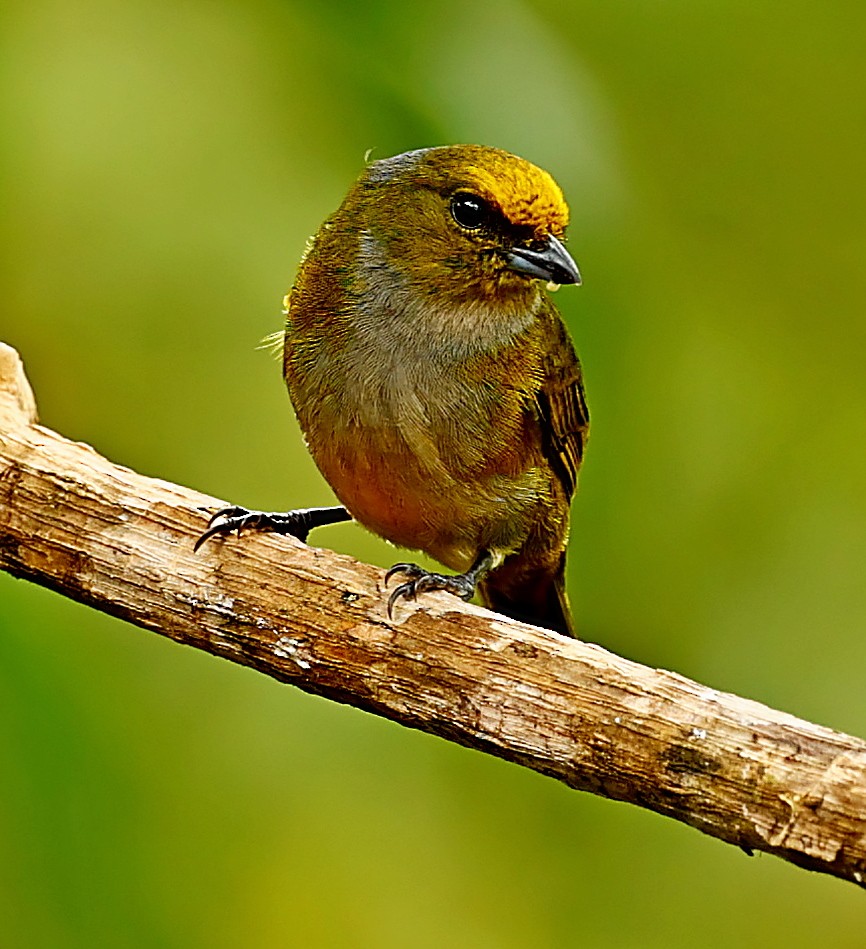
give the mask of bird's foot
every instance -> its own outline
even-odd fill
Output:
[[[494,562],[490,552],[482,551],[471,568],[462,574],[446,575],[429,571],[414,563],[398,563],[391,567],[385,575],[385,585],[395,575],[400,573],[408,578],[394,589],[388,598],[387,607],[389,617],[391,619],[394,605],[398,599],[415,600],[419,593],[441,590],[451,593],[465,600],[470,600],[475,593],[478,581],[489,570]]]
[[[388,598],[387,606],[389,618],[392,618],[394,604],[399,599],[415,600],[419,593],[437,590],[447,591],[465,600],[471,599],[475,591],[475,582],[464,574],[446,575],[428,571],[414,563],[397,563],[386,573],[385,580],[386,585],[392,576],[398,573],[404,574],[408,579],[396,587]]]
[[[240,536],[242,530],[252,530],[293,536],[302,542],[306,542],[308,534],[313,528],[352,519],[344,507],[313,508],[277,513],[273,512],[253,511],[237,506],[231,506],[217,510],[212,514],[208,522],[208,527],[197,540],[194,547],[195,552],[212,536],[228,534],[234,531]],[[210,509],[200,508],[205,511]]]

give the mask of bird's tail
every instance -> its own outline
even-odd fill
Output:
[[[508,560],[499,568],[491,572],[479,585],[479,590],[486,606],[513,619],[552,630],[566,636],[574,637],[576,633],[565,586],[564,555],[555,573],[524,569],[519,563],[511,565]]]

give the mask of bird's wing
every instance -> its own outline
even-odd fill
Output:
[[[574,492],[589,428],[589,415],[584,395],[581,366],[562,321],[557,317],[554,321],[554,343],[545,352],[542,385],[535,395],[536,406],[541,422],[544,451],[551,465],[559,476],[569,498]]]

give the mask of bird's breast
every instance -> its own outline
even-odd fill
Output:
[[[286,380],[311,453],[340,500],[361,524],[401,546],[424,550],[455,569],[466,569],[480,546],[488,545],[495,534],[507,546],[511,520],[549,491],[550,474],[542,460],[540,431],[532,394],[538,382],[538,347],[531,341],[538,303],[501,312],[478,302],[454,305],[425,296],[394,268],[372,237],[362,240],[358,279],[349,288],[302,280],[292,298],[286,342]],[[326,327],[320,320],[326,307],[332,314]]]
[[[360,523],[399,546],[424,550],[455,569],[467,569],[481,547],[508,521],[508,513],[535,503],[544,492],[544,467],[540,464],[538,428],[520,393],[487,379],[482,385],[455,372],[419,373],[407,377],[405,365],[375,385],[359,380],[357,386],[343,386],[339,410],[319,415],[318,422],[308,420],[308,445],[320,469],[340,500]]]

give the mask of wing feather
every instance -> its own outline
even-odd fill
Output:
[[[542,426],[543,445],[546,456],[560,478],[569,498],[574,492],[589,430],[589,415],[583,387],[581,366],[563,323],[556,318],[558,337],[547,351],[543,368],[543,382],[535,397],[537,410]]]

